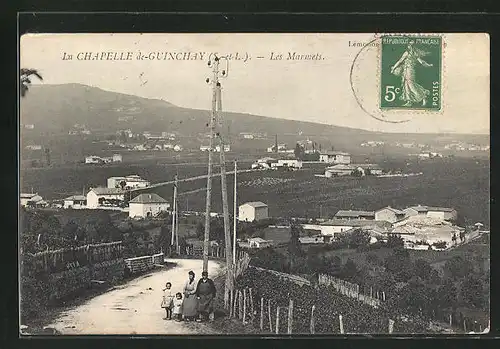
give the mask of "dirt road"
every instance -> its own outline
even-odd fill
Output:
[[[177,266],[169,270],[159,271],[137,278],[108,292],[94,298],[82,305],[61,313],[49,327],[53,328],[65,335],[99,334],[191,334],[210,333],[210,329],[203,324],[193,323],[186,323],[163,320],[165,313],[160,306],[162,298],[162,290],[166,282],[171,281],[174,292],[181,292],[188,277],[188,271],[193,270],[197,279],[201,276],[202,266],[202,260],[169,260],[169,262],[177,263]],[[213,261],[209,261],[209,275],[214,276],[220,271],[220,265]]]

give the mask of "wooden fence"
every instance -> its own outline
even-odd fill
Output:
[[[53,274],[80,267],[91,266],[105,261],[114,260],[123,258],[123,247],[121,241],[98,244],[90,244],[82,246],[53,250],[49,250],[33,254],[29,253],[25,253],[21,255],[21,264],[22,272],[26,275],[36,275],[42,273],[46,273]]]
[[[369,294],[365,294],[360,288],[359,284],[354,284],[328,275],[320,274],[318,277],[318,284],[326,286],[333,286],[336,291],[345,296],[359,300],[359,301],[376,308],[380,306],[382,302],[386,300],[386,296],[384,291],[369,289]]]
[[[229,292],[229,317],[240,320],[244,324],[251,324],[259,328],[262,332],[278,334],[284,334],[286,329],[286,334],[293,335],[294,327],[294,299],[289,299],[288,306],[281,306],[277,305],[273,307],[271,300],[263,297],[259,299],[255,299],[252,288],[235,289]],[[309,319],[301,319],[309,323],[309,333],[316,334],[316,306],[312,305]],[[338,314],[338,332],[345,335],[343,319],[343,314]],[[393,333],[395,321],[388,318],[387,327],[387,331],[390,335]],[[332,333],[337,333],[336,329],[332,328]]]
[[[160,253],[150,256],[144,256],[125,259],[125,263],[126,267],[130,274],[136,274],[145,272],[153,269],[155,266],[163,264],[164,260],[164,253]]]

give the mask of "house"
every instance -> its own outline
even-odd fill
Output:
[[[325,177],[329,178],[334,177],[344,176],[348,176],[352,174],[352,172],[358,169],[356,166],[343,164],[338,164],[333,166],[325,168]]]
[[[102,158],[97,156],[91,155],[93,156],[89,156],[85,157],[85,163],[88,164],[98,164],[103,162]]]
[[[107,187],[110,188],[120,188],[122,182],[125,182],[124,188],[126,189],[137,188],[144,188],[150,186],[150,182],[144,179],[143,179],[137,175],[127,175],[129,176],[119,177],[111,177],[107,179]]]
[[[383,208],[376,211],[375,212],[375,220],[378,221],[387,221],[391,223],[394,223],[403,219],[406,217],[406,213],[402,211],[388,206]]]
[[[406,208],[403,211],[407,217],[414,216],[427,216],[427,214],[428,210],[426,206],[418,205],[416,206],[414,206]]]
[[[261,202],[248,202],[239,206],[239,213],[238,220],[241,221],[251,222],[269,218],[268,217],[268,205]]]
[[[20,196],[20,205],[24,207],[28,207],[39,206],[43,205],[44,202],[42,197],[39,195],[35,193],[21,193]]]
[[[224,144],[224,150],[225,152],[229,152],[231,148],[230,149],[230,145],[226,144],[225,146]],[[219,152],[221,151],[221,147],[220,145],[216,145],[215,150],[215,152]]]
[[[448,221],[452,221],[457,219],[457,212],[454,208],[436,207],[432,207],[419,205],[415,206],[409,207],[403,210],[407,217],[416,216],[422,216],[426,217],[435,218]]]
[[[325,240],[329,240],[327,238],[327,236],[321,235],[314,235],[316,236],[311,236],[299,237],[299,242],[302,244],[322,244],[326,242]]]
[[[452,208],[438,207],[427,207],[428,211],[427,212],[427,216],[429,217],[441,219],[447,221],[453,221],[457,219],[457,212],[456,210]]]
[[[113,154],[112,159],[113,162],[122,162],[122,155],[120,154]]]
[[[359,219],[374,220],[375,218],[375,212],[373,211],[364,211],[344,210],[340,210],[333,216],[337,219]]]
[[[286,144],[278,144],[278,146],[276,150],[276,145],[272,145],[272,146],[267,148],[267,152],[270,153],[281,152],[285,152],[287,151],[287,147]],[[295,150],[291,150],[292,152]]]
[[[86,208],[86,204],[87,200],[86,196],[82,195],[74,195],[64,199],[64,201],[63,208],[68,209],[79,209]]]
[[[179,152],[183,150],[183,149],[182,145],[177,144],[177,145],[174,146],[173,150],[177,152]]]
[[[161,212],[165,212],[170,208],[170,204],[164,199],[158,195],[154,193],[144,193],[135,197],[129,201],[129,217],[134,218],[138,218],[153,217],[157,215]]]
[[[27,144],[26,149],[31,150],[41,150],[42,148],[42,146],[40,145],[28,145]]]
[[[124,191],[119,188],[108,188],[98,187],[96,188],[92,188],[87,194],[87,208],[92,209],[99,208],[103,202],[109,202],[124,201]]]
[[[299,169],[302,168],[302,162],[301,160],[291,159],[280,159],[279,161],[278,159],[277,166],[280,167],[288,167],[295,168]]]
[[[447,221],[438,218],[417,216],[412,216],[406,218],[398,224],[397,223],[391,233],[400,236],[406,241],[410,241],[415,243],[420,241],[424,241],[430,244],[441,241],[445,241],[447,244],[451,244],[453,235],[459,236],[460,228]]]
[[[319,161],[322,162],[326,163],[341,164],[350,164],[351,162],[351,158],[350,154],[344,152],[328,151],[326,152],[321,152]]]
[[[266,240],[265,240],[259,237],[254,237],[256,238],[250,238],[248,239],[249,247],[252,248],[264,248],[272,246],[272,241]]]
[[[334,238],[339,234],[344,233],[354,228],[362,228],[366,229],[370,228],[375,229],[379,232],[387,233],[391,231],[392,227],[391,223],[384,221],[380,221],[361,219],[333,219],[320,224],[319,224],[321,235],[326,235],[330,236]]]
[[[372,175],[379,175],[383,174],[383,170],[382,167],[377,164],[357,164],[358,170],[360,169],[364,176],[365,175],[371,174]]]
[[[210,146],[206,145],[201,145],[199,149],[201,150],[199,151],[208,151],[210,150]]]

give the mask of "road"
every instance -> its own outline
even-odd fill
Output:
[[[168,185],[173,184],[176,182],[173,180],[169,181],[159,183],[151,184],[150,186],[141,188],[134,188],[129,191],[135,192],[139,191],[153,188]],[[178,179],[178,183],[179,183],[198,180],[207,178],[207,175],[200,175],[200,176]],[[245,170],[238,170],[237,173],[244,173],[260,171],[261,170],[255,169],[247,169]],[[212,179],[221,175],[220,171],[219,173],[216,173],[212,174]],[[226,175],[234,175],[234,170],[232,171],[226,171]]]
[[[176,267],[142,276],[101,295],[95,297],[81,305],[61,313],[48,327],[53,328],[65,335],[104,334],[192,334],[211,333],[210,329],[205,324],[180,322],[163,320],[165,313],[160,306],[162,298],[162,290],[166,282],[171,281],[174,292],[181,292],[190,270],[194,270],[197,279],[201,276],[202,266],[202,260],[169,260],[169,262],[178,263]],[[209,275],[215,276],[220,270],[220,266],[217,262],[209,261]]]

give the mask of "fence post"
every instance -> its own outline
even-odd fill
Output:
[[[311,311],[310,329],[311,334],[314,334],[315,332],[315,321],[314,317],[315,315],[314,313],[315,309],[315,305],[313,305]]]
[[[293,316],[293,300],[291,299],[289,300],[288,315],[288,334],[292,334]]]
[[[261,332],[263,330],[264,318],[264,299],[265,298],[261,297],[260,310],[260,328]]]
[[[388,328],[389,326],[388,330],[389,334],[392,334],[393,332],[394,320],[390,319],[389,320],[389,324]]]
[[[383,301],[385,302],[386,301],[385,292],[386,291],[382,291]]]
[[[464,332],[467,333],[466,321],[464,317],[463,324],[464,328]]]
[[[452,314],[449,314],[449,324],[451,328],[452,326]]]
[[[254,314],[254,308],[253,299],[252,288],[249,288],[249,297],[251,314],[250,316],[253,322]]]
[[[344,329],[343,325],[342,316],[343,315],[339,314],[339,319],[340,333],[343,334],[344,334]]]
[[[243,289],[243,322],[245,325],[246,321],[246,317],[247,301],[247,296],[246,289]]]
[[[272,332],[272,322],[271,305],[270,300],[268,300],[268,312],[269,324],[270,332]]]
[[[276,324],[275,333],[278,334],[279,334],[279,322],[280,308],[281,307],[277,306],[276,317]]]
[[[239,319],[242,320],[243,316],[243,295],[241,289],[239,292],[239,302],[238,306],[239,310]]]

